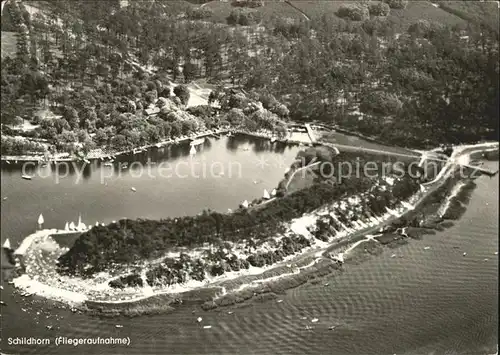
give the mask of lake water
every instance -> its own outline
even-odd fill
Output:
[[[155,219],[196,214],[207,208],[225,213],[228,209],[236,209],[245,198],[249,201],[262,196],[265,188],[270,192],[283,177],[285,169],[290,166],[297,154],[303,148],[240,135],[234,137],[210,138],[201,146],[196,146],[197,154],[191,157],[189,143],[154,149],[134,155],[120,156],[113,167],[105,166],[98,162],[92,163],[84,168],[82,163],[69,163],[68,168],[63,164],[57,170],[54,165],[35,169],[28,165],[26,172],[30,175],[36,174],[32,180],[22,180],[22,164],[2,164],[1,181],[2,200],[1,219],[1,239],[10,238],[13,247],[36,228],[39,214],[43,214],[46,228],[64,228],[65,222],[77,221],[80,213],[84,223],[93,225],[97,221],[106,223],[123,218],[148,218]],[[128,169],[118,169],[118,162],[130,164]]]
[[[51,308],[50,303],[36,297],[24,298],[12,294],[11,286],[3,283],[2,299],[8,304],[2,307],[2,350],[8,353],[39,354],[316,354],[492,354],[496,352],[498,324],[498,256],[494,254],[498,249],[498,177],[479,177],[466,213],[453,227],[395,249],[386,249],[384,253],[358,265],[347,265],[343,274],[328,278],[316,285],[306,285],[289,291],[280,297],[284,302],[269,301],[235,309],[205,312],[198,307],[187,306],[168,314],[135,318],[103,319]],[[263,156],[274,159],[275,154],[266,149],[249,150],[227,149],[227,145],[244,148],[250,141],[220,139],[203,149],[207,160],[223,157],[244,160],[247,178],[227,181],[223,178],[191,183],[125,180],[114,185],[101,186],[93,174],[79,187],[68,184],[62,189],[40,180],[22,181],[19,173],[3,172],[8,181],[2,180],[2,196],[8,195],[9,211],[2,206],[2,236],[22,235],[31,228],[40,212],[44,213],[47,226],[61,225],[68,219],[76,219],[80,211],[84,220],[94,219],[107,221],[124,216],[147,216],[152,218],[200,212],[201,206],[222,210],[233,207],[243,199],[252,199],[260,195],[263,188],[272,188],[281,177],[284,169],[275,167],[264,170],[255,167],[253,160]],[[54,343],[55,336],[78,337],[130,337],[130,346],[83,345],[77,346],[7,346],[7,338],[18,336],[48,338]],[[298,148],[286,148],[279,156],[292,161]],[[204,319],[200,325],[195,321],[200,315]],[[46,330],[47,324],[61,329]],[[498,162],[486,162],[492,166],[498,168]],[[130,186],[136,186],[137,193],[130,192]],[[265,180],[260,184],[252,184],[256,179]],[[203,325],[211,325],[212,329],[203,329]],[[337,326],[334,331],[327,329],[333,325]],[[314,318],[318,318],[317,324],[310,321]],[[174,159],[187,159],[181,155]]]

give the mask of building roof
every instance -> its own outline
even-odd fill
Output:
[[[156,107],[152,108],[145,109],[145,111],[147,115],[151,115],[158,114],[160,112],[160,108]]]

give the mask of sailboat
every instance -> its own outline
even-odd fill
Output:
[[[270,195],[268,191],[265,189],[264,188],[263,198],[266,199],[270,199]]]
[[[274,196],[272,197],[276,196],[276,189],[273,189],[271,193],[271,196]]]
[[[241,203],[241,207],[246,208],[250,207],[249,206],[249,204],[247,200],[245,200]]]
[[[191,146],[190,153],[190,155],[194,155],[196,154],[196,150],[195,146]]]
[[[9,239],[7,238],[4,243],[3,246],[3,248],[7,249],[11,249],[11,244]]]
[[[205,138],[204,137],[202,138],[196,139],[191,142],[190,145],[193,146],[199,145],[204,143],[205,142]]]
[[[69,227],[69,223],[67,222],[66,221],[64,229],[65,231],[69,231],[70,230]]]
[[[74,222],[70,222],[69,226],[69,230],[73,231],[77,229],[76,228]]]
[[[81,221],[81,215],[79,215],[78,224],[76,228],[78,230],[82,231],[86,229],[86,225]]]
[[[38,219],[38,223],[39,225],[43,225],[44,221],[43,215],[41,214],[40,214]]]

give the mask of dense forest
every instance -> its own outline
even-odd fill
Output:
[[[121,8],[118,1],[95,2],[43,1],[42,11],[28,13],[23,3],[9,2],[4,10],[9,19],[2,23],[2,29],[17,32],[16,54],[2,59],[2,124],[13,124],[25,118],[41,126],[25,135],[47,139],[63,152],[79,146],[89,149],[107,146],[119,149],[186,134],[203,128],[220,126],[228,121],[229,112],[215,113],[207,109],[194,110],[200,118],[184,110],[189,91],[182,85],[172,92],[170,83],[177,82],[186,84],[198,78],[204,78],[215,87],[229,86],[250,92],[273,96],[280,104],[260,115],[304,121],[315,120],[337,125],[399,145],[420,147],[496,138],[498,134],[498,32],[480,23],[451,27],[444,24],[419,19],[403,30],[386,20],[387,9],[407,6],[405,1],[388,1],[377,6],[362,2],[340,8],[336,14],[327,13],[312,20],[274,16],[259,18],[266,9],[260,2],[236,2],[225,24],[213,20],[210,7],[197,8],[183,1],[153,2],[130,2],[129,6]],[[60,118],[52,119],[36,117],[39,108],[49,109]],[[142,110],[152,106],[160,107],[162,114],[151,117]],[[243,119],[252,128],[256,126],[251,112],[246,112]],[[242,113],[234,110],[231,115],[241,121]]]

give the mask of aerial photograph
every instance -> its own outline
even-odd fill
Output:
[[[1,5],[1,262],[0,355],[35,354],[134,355],[498,355],[499,143],[500,107],[499,1],[310,0],[2,0]]]

